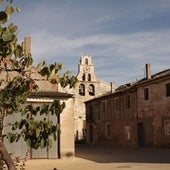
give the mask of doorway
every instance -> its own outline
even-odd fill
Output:
[[[140,122],[142,123],[138,123],[138,129],[137,127],[138,137],[138,143],[139,147],[144,147],[145,145],[145,132],[144,123]]]
[[[94,142],[94,129],[93,125],[89,125],[89,140],[90,144],[93,144]]]

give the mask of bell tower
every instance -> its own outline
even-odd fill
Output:
[[[91,81],[96,81],[97,79],[94,72],[94,65],[93,63],[90,55],[84,55],[86,56],[81,56],[80,61],[78,65],[78,73],[77,77],[78,81],[86,81],[84,82]]]
[[[78,71],[76,76],[78,81],[77,82],[75,88],[69,89],[68,88],[64,89],[65,90],[59,88],[59,91],[66,92],[74,94],[74,127],[75,141],[80,142],[85,142],[86,136],[86,114],[85,101],[87,101],[104,94],[110,92],[110,93],[114,91],[116,87],[113,82],[111,87],[109,82],[105,82],[95,76],[95,66],[90,55],[81,55],[78,64]]]
[[[90,55],[84,55],[80,57],[80,60],[78,64],[78,70],[77,77],[78,81],[74,90],[75,98],[75,109],[74,113],[75,125],[75,140],[77,141],[86,139],[85,135],[86,129],[86,115],[85,106],[84,102],[98,96],[107,92],[110,91],[110,83],[108,83],[104,82],[96,77],[94,71],[94,64]]]

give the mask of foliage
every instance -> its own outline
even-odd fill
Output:
[[[12,13],[15,11],[20,12],[20,10],[18,7],[14,8],[13,6],[7,5],[4,11],[0,11],[0,73],[6,76],[0,80],[0,133],[1,141],[5,136],[11,142],[18,142],[22,137],[29,147],[36,149],[46,147],[50,147],[52,144],[50,136],[56,141],[59,131],[59,125],[52,121],[53,120],[48,119],[49,115],[58,116],[63,110],[65,106],[65,103],[58,100],[54,100],[51,104],[44,104],[40,106],[35,107],[27,104],[27,99],[31,94],[33,92],[39,90],[35,80],[30,76],[33,59],[31,54],[26,54],[24,50],[24,43],[19,44],[17,38],[17,26],[11,23],[7,26],[5,26],[8,22]],[[59,73],[63,67],[62,65],[56,63],[49,65],[44,61],[39,63],[36,68],[38,73],[48,81],[54,84],[59,84],[63,87],[69,86],[72,89],[75,85],[76,81],[76,77],[70,75],[72,74],[68,71],[62,75]],[[11,133],[3,134],[4,121],[6,117],[13,114],[19,114],[24,117],[22,119],[7,125],[11,126]],[[7,0],[10,5],[14,0]],[[36,119],[37,115],[39,117],[44,117],[41,119]],[[0,0],[0,4],[1,6],[4,0]]]

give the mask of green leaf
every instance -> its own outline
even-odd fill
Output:
[[[57,131],[57,127],[53,125],[51,129],[52,133],[55,133]]]
[[[48,142],[48,149],[52,147],[52,140],[49,139]]]
[[[8,26],[8,28],[10,33],[15,33],[17,31],[18,27],[12,23]]]
[[[40,71],[45,64],[45,61],[42,62],[37,65],[37,70]]]
[[[55,64],[56,71],[57,70],[59,70],[63,69],[63,65],[61,64]]]
[[[0,14],[0,24],[3,24],[7,22],[8,16],[4,11],[1,11]]]
[[[28,66],[32,65],[33,61],[33,59],[30,54],[28,57],[27,55],[27,65],[25,66],[30,67]]]
[[[41,132],[39,128],[36,128],[36,137],[38,138],[40,134],[40,132]]]
[[[16,137],[16,135],[9,132],[9,134],[8,132],[6,136],[10,143],[13,143],[15,141]]]
[[[13,134],[9,132],[9,133],[6,134],[6,138],[9,139],[10,139],[12,135]]]
[[[29,128],[32,129],[34,129],[35,125],[35,123],[32,117],[30,120],[29,118],[28,125],[29,123]]]
[[[5,12],[9,15],[10,15],[14,12],[14,8],[10,6],[6,6]]]
[[[74,76],[72,76],[70,80],[70,88],[74,87],[72,88],[74,88],[77,82],[77,78]]]
[[[8,42],[6,41],[11,41],[13,37],[13,35],[10,35],[12,34],[8,31],[10,30],[5,30],[7,31],[3,32],[2,37],[3,41]]]
[[[57,136],[56,133],[53,133],[53,138],[55,142],[57,140]]]
[[[43,148],[45,147],[45,141],[43,137],[41,140],[40,147]]]
[[[40,110],[40,115],[47,114],[48,114],[49,105],[43,104],[42,103]]]
[[[31,141],[29,137],[26,141],[27,146],[30,147],[31,147]]]
[[[50,71],[49,79],[50,79],[54,78],[55,74],[55,69],[52,69],[51,73]]]
[[[15,122],[12,126],[12,130],[16,130],[18,127],[18,122]]]
[[[21,135],[19,133],[16,137],[16,142],[17,142],[21,139]]]
[[[21,58],[23,53],[22,48],[22,46],[18,45],[17,46],[15,49],[14,53],[16,58]]]
[[[20,121],[19,128],[19,129],[23,129],[21,128],[25,125],[26,121],[27,120],[23,119]]]
[[[26,116],[26,118],[27,120],[30,116],[29,112]]]

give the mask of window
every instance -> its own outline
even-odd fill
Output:
[[[89,86],[89,95],[94,96],[95,94],[95,89],[93,84],[92,84],[90,85]]]
[[[85,61],[85,64],[88,65],[88,59],[86,57]]]
[[[80,84],[79,89],[79,94],[83,96],[85,96],[85,85],[84,84]]]
[[[107,123],[106,126],[106,137],[110,138],[111,136],[111,127],[110,123]]]
[[[131,104],[130,97],[130,95],[127,95],[126,98],[126,108],[130,108]]]
[[[165,128],[165,136],[170,136],[170,120],[165,120],[164,126]]]
[[[82,79],[84,82],[86,78],[85,73],[83,73],[82,78]]]
[[[150,89],[146,88],[144,90],[144,100],[148,100],[149,98],[149,90]]]
[[[88,81],[91,81],[91,74],[88,74]]]
[[[166,96],[169,97],[170,95],[170,83],[166,84]]]
[[[115,98],[114,101],[114,105],[115,111],[119,111],[119,98]]]

